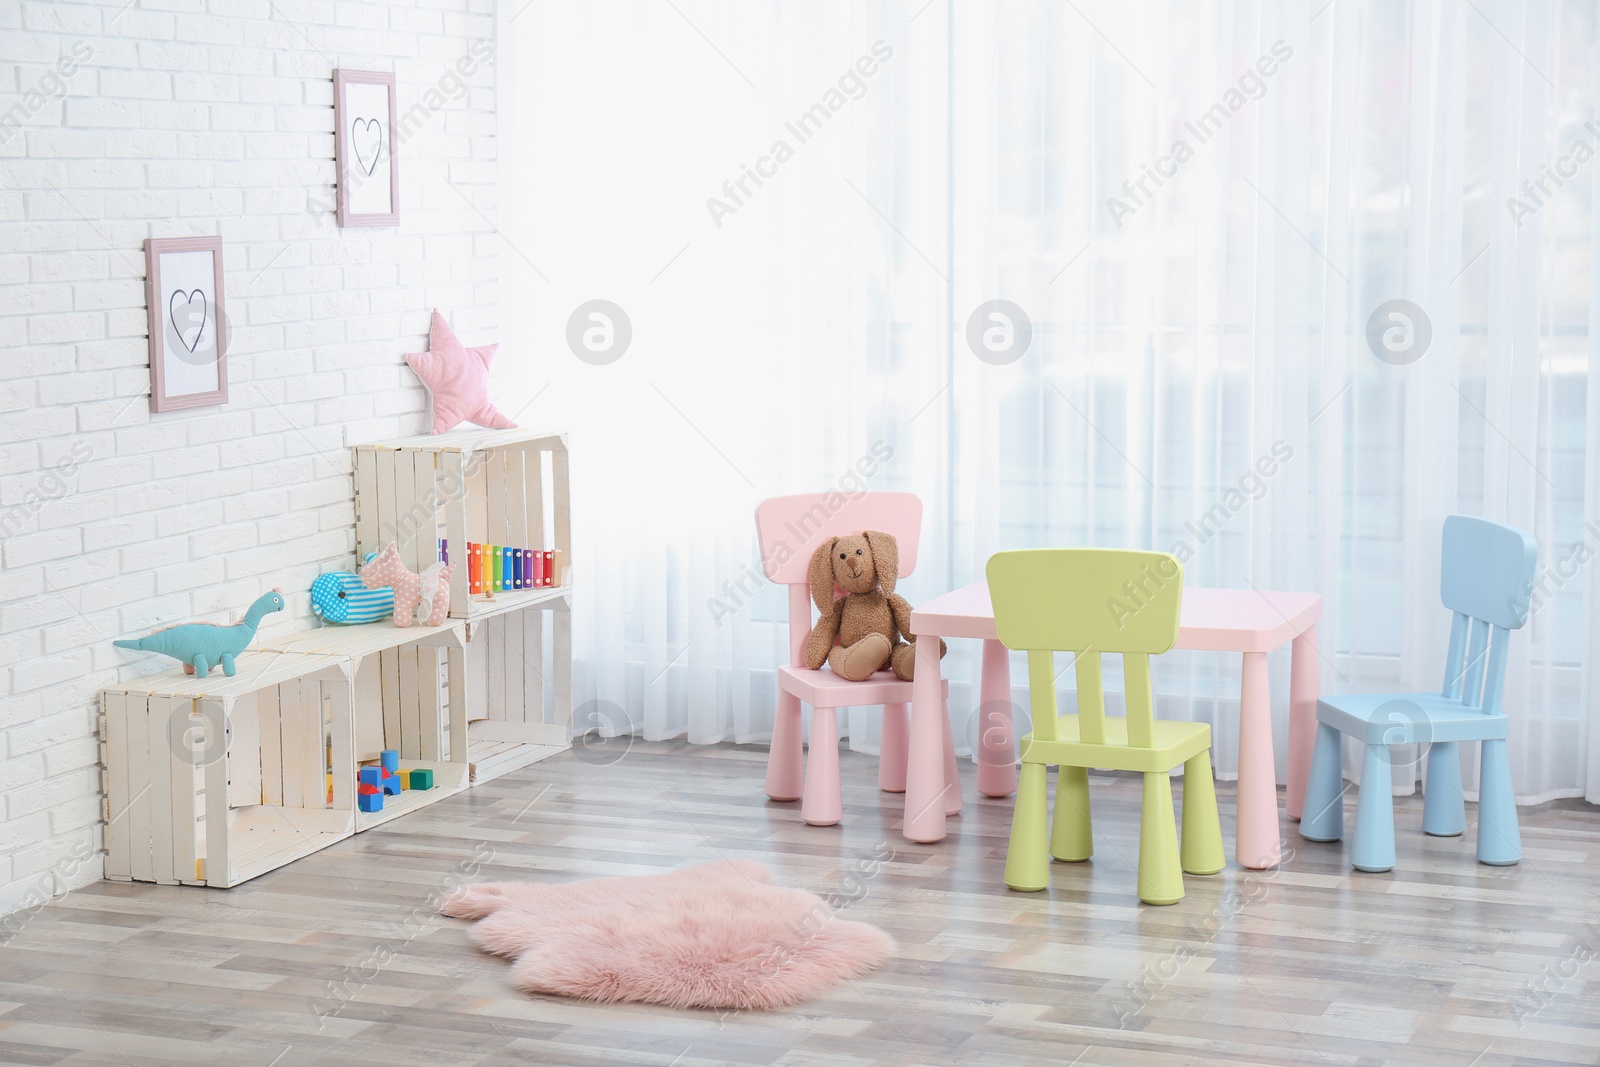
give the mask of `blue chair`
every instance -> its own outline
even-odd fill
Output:
[[[1428,743],[1423,829],[1432,836],[1459,836],[1466,829],[1458,747],[1461,741],[1481,741],[1477,859],[1490,865],[1512,865],[1523,857],[1507,752],[1508,720],[1500,707],[1510,632],[1525,624],[1537,550],[1533,538],[1521,530],[1479,518],[1452,515],[1444,522],[1441,591],[1442,604],[1454,613],[1442,692],[1334,696],[1318,700],[1317,733],[1299,833],[1310,841],[1337,841],[1343,836],[1342,734],[1363,742],[1365,749],[1351,857],[1355,869],[1377,872],[1392,870],[1395,862],[1392,786],[1387,745]]]

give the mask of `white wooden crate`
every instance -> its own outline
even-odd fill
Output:
[[[251,651],[239,657],[236,676],[191,677],[178,669],[110,687],[101,693],[103,757],[107,772],[107,878],[230,887],[347,837],[354,831],[354,776],[334,773],[331,799],[327,791],[327,774],[353,764],[349,661],[332,657]]]
[[[467,718],[469,703],[464,623],[451,621],[439,627],[396,627],[391,620],[353,626],[331,625],[269,641],[269,647],[282,652],[334,657],[347,661],[352,682],[353,761],[341,772],[353,780],[360,762],[377,760],[382,749],[396,749],[404,769],[432,769],[435,788],[386,797],[381,812],[355,812],[355,831],[360,832],[453,795],[469,785]]]
[[[355,450],[357,558],[395,540],[408,567],[419,571],[435,560],[437,541],[447,540],[457,566],[451,581],[451,617],[469,622],[462,692],[467,713],[466,746],[472,781],[485,781],[570,748],[572,707],[571,596],[574,571],[571,547],[568,456],[566,436],[518,430],[463,429],[440,435],[425,435],[359,446]],[[466,542],[558,550],[562,563],[559,586],[496,593],[492,598],[471,595],[465,550]]]
[[[469,697],[468,750],[473,781],[486,781],[570,748],[572,735],[572,639],[570,599],[565,596],[530,607],[504,611],[472,622],[468,628],[467,680]],[[549,623],[549,642],[545,640],[546,618]]]
[[[471,429],[359,446],[355,450],[358,559],[396,540],[406,566],[419,572],[436,560],[437,540],[447,539],[460,566],[452,576],[450,622],[441,627],[331,626],[274,639],[240,657],[238,675],[198,679],[175,670],[108,688],[101,693],[103,756],[107,780],[108,878],[229,887],[465,788],[570,748],[572,715],[571,546],[567,444],[564,435]],[[467,541],[560,551],[561,585],[472,597],[464,558]],[[435,789],[387,798],[383,812],[363,814],[355,806],[356,767],[386,748],[399,750],[403,766],[434,769]]]
[[[423,435],[354,447],[357,559],[396,541],[405,565],[419,572],[438,559],[438,541],[448,540],[450,557],[458,563],[451,580],[450,617],[474,619],[558,599],[570,585],[573,566],[570,527],[568,454],[566,436],[518,430],[463,429],[440,435]],[[497,593],[492,597],[471,595],[465,545],[469,542],[560,552],[560,585]]]

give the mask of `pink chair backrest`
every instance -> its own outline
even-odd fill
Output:
[[[899,549],[898,579],[908,577],[916,566],[923,506],[916,494],[901,492],[867,492],[851,497],[839,491],[768,498],[756,508],[756,523],[764,573],[773,582],[790,586],[789,630],[792,665],[801,664],[800,651],[811,625],[812,609],[808,592],[810,559],[817,547],[827,539],[875,529],[895,536]]]

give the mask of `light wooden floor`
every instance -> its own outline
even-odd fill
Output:
[[[1305,844],[1289,830],[1294,855],[1281,871],[1188,879],[1189,897],[1168,909],[1138,906],[1132,893],[1139,789],[1134,779],[1095,780],[1098,852],[1090,865],[1054,865],[1047,894],[1011,894],[999,884],[1011,801],[976,800],[966,765],[968,807],[939,846],[910,846],[898,834],[902,797],[877,793],[873,758],[844,753],[846,823],[828,830],[801,825],[796,804],[768,804],[761,793],[765,749],[639,743],[613,764],[566,754],[396,821],[232,891],[99,883],[38,912],[0,953],[0,1062],[11,1064],[415,1065],[622,1064],[1110,1064],[1537,1065],[1600,1061],[1600,812],[1572,802],[1524,812],[1525,863],[1505,870],[1475,863],[1472,840],[1423,837],[1418,799],[1397,800],[1400,865],[1392,875],[1357,875],[1346,868],[1342,846]],[[428,916],[426,899],[447,882],[652,872],[725,855],[765,861],[783,882],[834,895],[847,916],[880,924],[900,941],[899,955],[883,970],[791,1011],[735,1016],[527,998],[506,985],[506,964],[469,948],[462,923]],[[1232,826],[1232,787],[1219,788],[1225,828]]]

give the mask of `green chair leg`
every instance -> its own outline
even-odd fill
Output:
[[[1041,891],[1048,886],[1046,783],[1046,767],[1041,764],[1024,762],[1020,769],[1018,790],[1015,801],[1012,829],[1004,871],[1004,883],[1012,890],[1027,892]]]
[[[1225,865],[1225,855],[1208,749],[1197,754],[1186,761],[1183,783],[1182,831],[1180,852],[1182,869],[1189,874],[1208,875],[1218,873]]]
[[[1154,905],[1166,905],[1178,902],[1184,894],[1170,781],[1167,772],[1146,772],[1144,776],[1141,822],[1140,853],[1138,876],[1138,896],[1143,902]]]
[[[1056,793],[1051,829],[1050,853],[1055,859],[1068,862],[1082,862],[1092,857],[1093,847],[1089,789],[1087,768],[1062,766],[1058,770]]]

